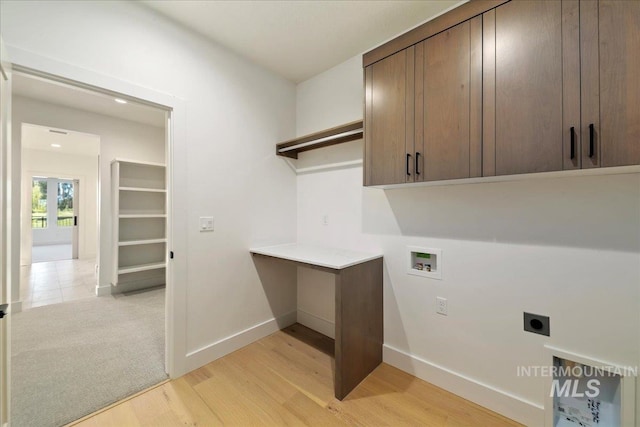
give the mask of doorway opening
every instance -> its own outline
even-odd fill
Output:
[[[97,214],[99,183],[99,173],[98,164],[100,149],[100,137],[93,134],[23,122],[20,127],[22,191],[21,211],[23,220],[21,230],[21,265],[28,265],[32,263],[96,257],[99,242],[99,232],[97,228]]]
[[[78,217],[77,213],[79,179],[64,179],[53,177],[33,176],[31,182],[31,196],[32,204],[31,214],[32,246],[32,263],[66,260],[78,258]]]
[[[98,281],[96,275],[97,256],[100,243],[100,234],[97,220],[99,208],[99,165],[100,139],[98,135],[36,124],[24,121],[20,124],[21,160],[21,262],[20,293],[23,310],[85,298],[94,297]],[[38,109],[38,105],[35,99],[31,108]],[[17,97],[18,107],[23,98]]]
[[[18,295],[23,310],[12,315],[12,414],[17,425],[60,425],[65,424],[166,379],[166,300],[168,229],[171,214],[167,184],[169,110],[139,103],[131,97],[118,103],[111,94],[19,71],[13,74],[12,104],[14,129],[20,129],[12,140],[21,150],[21,284]],[[165,188],[147,188],[144,174],[139,177],[144,183],[114,185],[112,167],[113,161],[156,165]],[[143,261],[152,248],[158,258],[152,281],[126,269]],[[68,141],[82,137],[93,137],[96,149],[89,153],[79,151],[87,146],[87,140],[74,146]],[[40,247],[46,247],[65,259],[51,260],[41,259]],[[154,222],[148,227],[130,226],[133,220],[140,222],[148,217]],[[29,146],[29,133],[38,133],[39,148]],[[113,211],[117,205],[142,212]],[[78,397],[62,400],[55,397],[64,391],[64,395]],[[33,375],[38,372],[48,372],[46,379]],[[151,208],[141,203],[149,199],[154,202]],[[28,162],[38,159],[44,160],[37,164]],[[144,231],[154,235],[138,236]],[[56,143],[46,138],[58,138]],[[37,353],[37,358],[26,357]]]

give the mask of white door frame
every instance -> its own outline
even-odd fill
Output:
[[[11,229],[10,224],[11,212],[10,175],[12,171],[11,164],[11,82],[10,78],[12,65],[7,62],[5,45],[0,37],[0,51],[2,55],[0,59],[0,98],[2,117],[0,117],[0,183],[0,243],[0,304],[11,303],[11,285],[12,281],[11,260]],[[10,327],[11,315],[7,314],[4,319],[0,320],[0,427],[8,426],[10,417]]]
[[[171,95],[155,91],[132,83],[59,61],[11,46],[7,46],[11,56],[12,65],[15,70],[67,83],[79,87],[163,108],[169,110],[167,121],[167,139],[166,143],[168,188],[168,219],[167,250],[174,252],[174,258],[169,261],[167,266],[165,347],[167,360],[166,367],[170,378],[176,378],[186,373],[186,289],[184,285],[187,281],[187,201],[186,192],[173,190],[187,187],[186,107],[184,101]]]
[[[72,200],[73,207],[72,230],[72,252],[71,259],[79,259],[79,221],[82,219],[79,217],[80,189],[80,179],[72,179],[73,187],[73,202]],[[100,240],[98,236],[98,243]]]

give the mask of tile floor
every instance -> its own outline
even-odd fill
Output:
[[[81,260],[68,260],[34,263],[29,266],[21,266],[20,292],[24,310],[41,306],[76,300],[84,298],[95,297],[96,276],[95,271],[95,259]]]
[[[63,260],[70,260],[72,257],[72,244],[66,244],[62,245],[50,245],[32,246],[32,262],[35,263],[52,261]]]

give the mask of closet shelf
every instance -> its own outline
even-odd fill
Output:
[[[166,214],[121,214],[120,213],[119,218],[166,218]]]
[[[166,189],[147,188],[143,187],[119,187],[120,192],[121,191],[142,192],[151,192],[162,193],[166,193]]]
[[[118,274],[125,274],[138,272],[159,269],[166,268],[166,262],[160,262],[158,263],[154,263],[142,264],[124,267],[120,267],[118,270]]]
[[[136,166],[149,166],[154,167],[165,168],[166,164],[162,163],[143,161],[128,159],[120,158],[116,158],[111,162],[113,163],[117,162],[130,164]]]
[[[149,239],[133,240],[129,240],[121,241],[117,244],[120,246],[147,245],[150,244],[166,243],[166,239],[164,238],[159,238],[155,239]]]
[[[359,120],[353,122],[290,140],[276,144],[276,155],[298,159],[298,153],[324,147],[343,143],[363,138],[363,120]]]

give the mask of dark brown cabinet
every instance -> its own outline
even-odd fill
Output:
[[[640,2],[615,0],[586,0],[538,1],[512,1],[485,13],[483,17],[484,47],[483,75],[485,95],[484,99],[483,176],[553,171],[572,169],[640,164],[640,26]]]
[[[481,16],[458,25],[375,63],[365,69],[365,185],[383,185],[481,176],[482,23]]]
[[[634,165],[640,164],[640,1],[584,0],[580,2],[580,30],[582,97],[582,119],[581,123],[582,143],[582,168]]]
[[[365,185],[382,185],[500,175],[506,175],[640,164],[640,1],[612,0],[474,0],[401,36],[365,55]]]
[[[365,69],[365,127],[365,156],[364,179],[365,185],[380,185],[412,182],[412,159],[407,156],[407,146],[413,152],[413,75],[413,48],[408,48],[377,62]]]
[[[566,111],[569,115],[577,106],[579,112],[579,93],[564,94],[563,89],[563,11],[562,1],[512,1],[485,13],[483,17],[484,46],[483,77],[486,95],[483,100],[484,142],[483,176],[555,171],[563,170],[563,116]],[[578,128],[579,114],[574,125]]]
[[[415,49],[415,142],[414,147],[416,159],[415,181],[429,181],[475,177],[481,176],[482,52],[482,19],[478,17],[457,25],[418,44]]]

